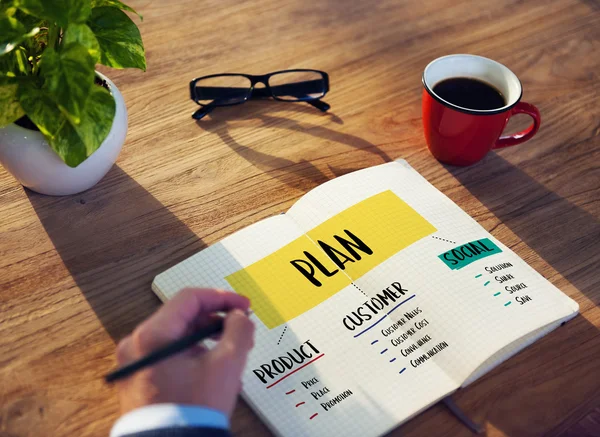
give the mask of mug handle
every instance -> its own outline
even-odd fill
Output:
[[[539,110],[533,105],[524,102],[520,102],[511,109],[511,116],[518,114],[526,114],[533,118],[533,123],[526,129],[520,132],[507,136],[500,137],[493,148],[494,149],[502,148],[519,144],[529,140],[537,133],[541,123],[541,118]]]

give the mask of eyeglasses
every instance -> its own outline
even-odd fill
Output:
[[[289,102],[306,102],[325,113],[331,106],[320,100],[329,90],[329,79],[327,73],[318,70],[298,69],[279,71],[259,76],[229,73],[206,76],[194,79],[190,83],[190,94],[192,99],[201,106],[192,116],[195,120],[201,119],[217,107],[235,105],[245,103],[248,99],[273,98],[280,101]],[[265,88],[254,88],[257,83],[265,84]]]

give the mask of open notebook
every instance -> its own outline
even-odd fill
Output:
[[[243,379],[243,396],[275,434],[285,436],[380,436],[461,387],[465,386],[578,313],[578,305],[552,285],[423,178],[404,161],[397,161],[351,173],[330,181],[307,193],[285,214],[267,218],[232,235],[157,276],[151,288],[165,301],[187,286],[205,286],[229,289],[251,298],[256,331],[255,342]]]

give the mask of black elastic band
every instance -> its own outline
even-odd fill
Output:
[[[483,425],[474,422],[458,407],[450,395],[441,401],[457,419],[461,422],[475,434],[482,434],[485,430]]]

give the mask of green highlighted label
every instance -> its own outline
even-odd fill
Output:
[[[458,270],[478,260],[494,254],[500,253],[503,251],[488,238],[483,238],[485,239],[476,240],[457,247],[438,256],[451,270]]]

